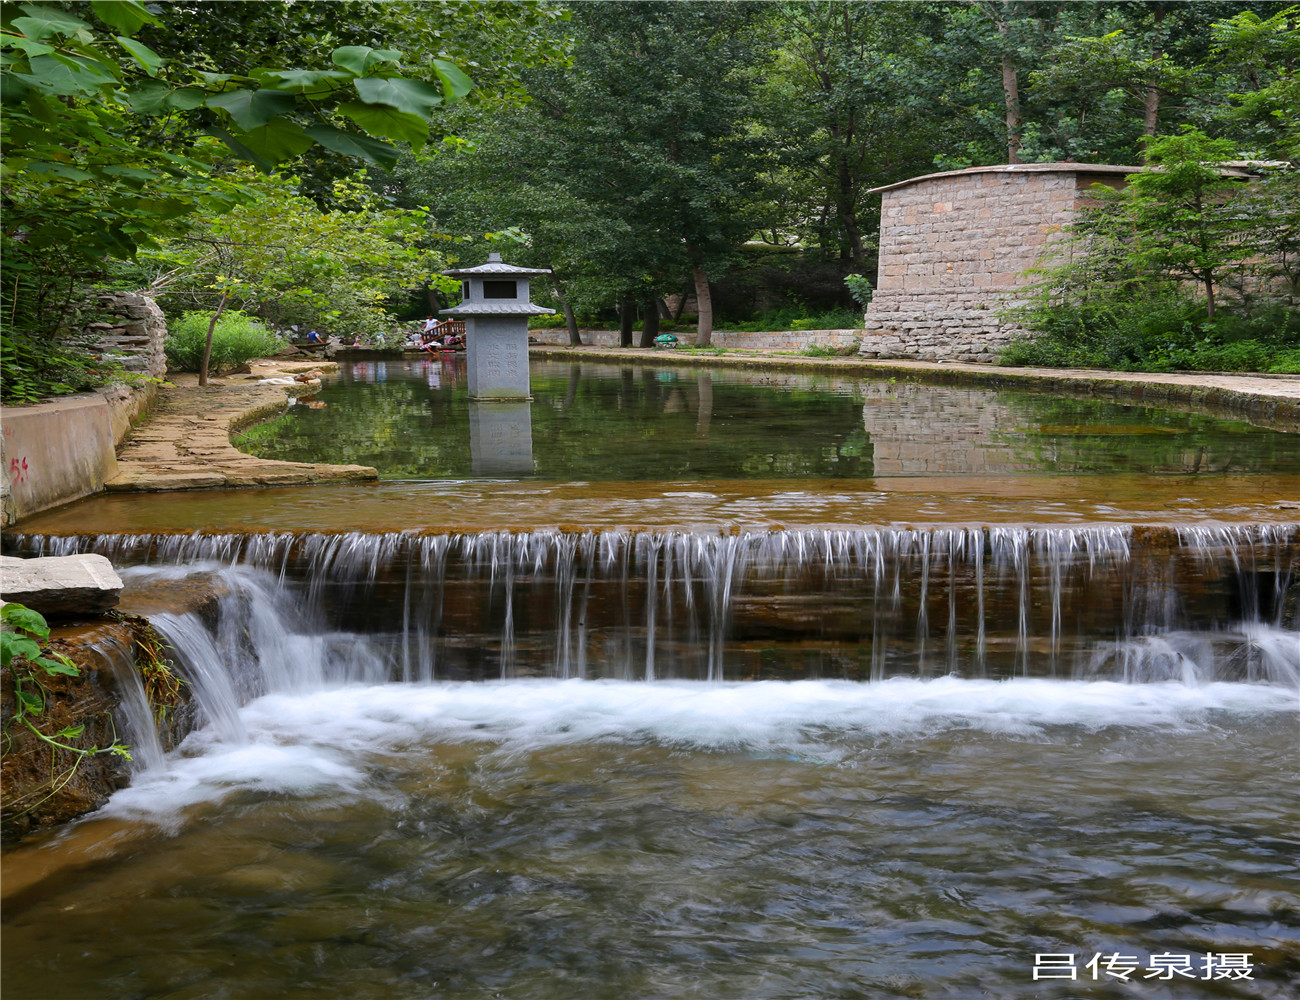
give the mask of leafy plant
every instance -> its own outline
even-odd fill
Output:
[[[11,329],[0,335],[0,398],[4,403],[20,405],[31,403],[46,397],[93,389],[113,381],[127,379],[130,375],[116,364],[70,343],[53,342]]]
[[[80,670],[68,657],[55,653],[47,656],[38,640],[47,639],[50,631],[45,618],[38,612],[17,603],[9,603],[0,608],[0,617],[4,630],[0,632],[0,668],[10,672],[13,684],[15,711],[6,724],[19,723],[53,749],[68,751],[75,755],[73,766],[59,778],[51,794],[68,781],[82,760],[97,753],[109,753],[130,760],[129,748],[118,742],[105,747],[79,748],[67,742],[82,735],[85,726],[66,726],[49,736],[36,725],[46,713],[47,695],[36,671],[47,677],[79,675]]]
[[[855,301],[865,310],[871,301],[874,289],[869,280],[862,275],[854,273],[845,276],[844,281]]]
[[[225,311],[218,319],[214,331],[210,367],[218,373],[240,367],[252,360],[274,354],[283,347],[282,341],[262,324],[240,311]],[[206,343],[210,315],[198,312],[186,312],[170,326],[165,348],[169,363],[184,371],[198,371]]]

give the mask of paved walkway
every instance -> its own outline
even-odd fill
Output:
[[[215,379],[205,388],[198,387],[196,376],[175,376],[172,386],[162,388],[157,401],[147,417],[118,450],[118,474],[105,484],[108,491],[156,491],[228,486],[263,486],[377,480],[377,470],[362,466],[295,463],[260,459],[241,452],[230,443],[231,435],[246,423],[284,411],[288,391],[307,396],[312,389],[257,384],[255,379],[309,370],[306,364],[279,365],[262,363],[253,366],[254,376]],[[332,369],[338,366],[321,364],[316,369]]]
[[[649,360],[659,363],[832,372],[839,375],[902,378],[931,383],[960,384],[998,388],[1020,387],[1037,391],[1102,396],[1155,405],[1194,407],[1285,430],[1300,432],[1300,375],[1260,375],[1205,373],[1145,373],[1079,369],[1026,368],[967,363],[902,360],[871,360],[854,357],[815,358],[775,351],[753,350],[728,350],[725,354],[694,353],[687,349],[650,351],[630,348],[533,346],[530,350],[534,356],[602,361]]]

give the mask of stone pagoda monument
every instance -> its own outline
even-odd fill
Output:
[[[442,273],[462,280],[463,302],[441,313],[445,316],[466,321],[468,390],[471,400],[528,400],[530,396],[528,357],[528,316],[550,314],[555,311],[529,302],[529,276],[549,274],[551,270],[516,267],[502,262],[500,254],[492,252],[487,263],[471,268],[451,270]]]

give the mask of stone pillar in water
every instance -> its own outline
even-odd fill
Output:
[[[531,475],[534,471],[532,449],[530,404],[526,401],[495,400],[488,402],[472,399],[469,404],[471,453],[473,474],[477,476],[506,476]]]
[[[528,362],[528,316],[550,314],[555,311],[529,302],[529,276],[550,273],[549,269],[520,268],[505,264],[498,253],[491,253],[487,263],[471,268],[445,271],[444,275],[462,278],[463,301],[459,306],[441,312],[446,317],[465,320],[466,329],[467,365],[469,397],[475,400],[526,400],[530,398]]]

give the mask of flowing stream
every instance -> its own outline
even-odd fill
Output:
[[[24,552],[102,551],[124,566],[130,600],[184,592],[198,580],[220,595],[216,611],[153,613],[198,704],[202,725],[173,754],[142,746],[134,782],[83,823],[5,854],[5,880],[45,866],[49,874],[5,899],[5,986],[16,996],[147,998],[268,997],[1293,997],[1300,988],[1300,890],[1296,875],[1300,635],[1296,629],[1300,527],[1259,526],[865,529],[756,532],[598,532],[16,536]],[[1033,979],[1044,954],[1075,970],[1074,981]]]

